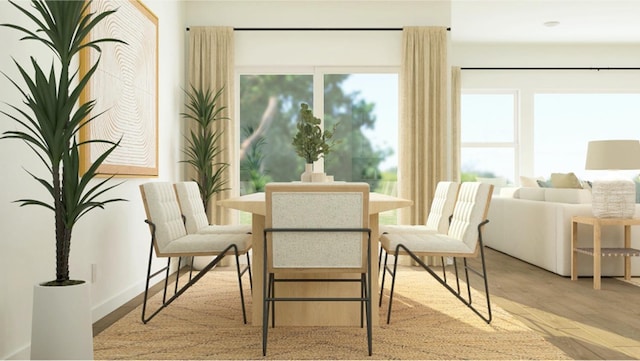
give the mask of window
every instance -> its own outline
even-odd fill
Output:
[[[334,138],[339,142],[329,154],[318,162],[328,175],[333,175],[336,181],[360,181],[369,183],[372,191],[395,195],[397,179],[398,77],[396,72],[365,73],[315,68],[312,73],[302,74],[240,74],[240,124],[241,194],[263,191],[265,184],[270,181],[298,181],[304,169],[304,160],[297,155],[291,143],[295,134],[300,102],[305,102],[311,106],[316,114],[318,109],[324,109],[319,117],[325,130],[337,126]],[[396,223],[394,212],[380,223]]]
[[[574,172],[578,177],[591,179],[591,174],[584,171],[588,141],[593,140],[620,139],[640,139],[640,94],[620,93],[539,93],[534,95],[534,110],[535,114],[534,127],[534,174],[547,176],[554,172]],[[637,171],[632,172],[637,175]]]
[[[517,92],[466,92],[462,94],[461,105],[461,165],[462,181],[473,181],[477,177],[499,177],[504,178],[510,183],[514,183],[517,167],[517,145],[516,141],[517,117]]]

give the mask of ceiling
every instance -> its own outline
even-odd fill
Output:
[[[501,42],[582,43],[640,43],[640,0],[451,0],[451,40],[458,42]],[[543,24],[550,21],[559,22],[556,26],[548,27]]]

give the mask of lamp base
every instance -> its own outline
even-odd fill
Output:
[[[632,218],[635,213],[635,184],[630,180],[598,180],[593,182],[592,189],[592,211],[594,216],[600,218]]]

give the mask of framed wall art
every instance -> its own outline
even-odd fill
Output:
[[[80,134],[80,140],[104,139],[116,142],[120,140],[120,146],[109,156],[98,170],[99,174],[122,176],[158,176],[158,18],[138,0],[94,0],[90,7],[90,12],[118,9],[115,13],[109,16],[91,31],[90,38],[115,38],[123,41],[127,44],[110,42],[99,44],[102,52],[91,49],[85,50],[80,57],[80,69],[83,74],[100,58],[99,66],[80,98],[84,102],[93,99],[97,101],[91,116],[100,115],[83,128]],[[96,143],[81,147],[81,165],[85,171],[94,160],[107,149],[108,145]]]

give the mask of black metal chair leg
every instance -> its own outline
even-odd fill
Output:
[[[387,318],[387,324],[389,324],[391,315],[393,297],[395,284],[395,280],[397,272],[397,265],[399,253],[399,246],[397,246],[395,251],[394,258],[393,273],[390,275],[392,276],[390,292],[389,299],[389,304]]]
[[[247,324],[246,310],[245,307],[244,294],[242,282],[242,277],[243,273],[241,270],[237,246],[233,245],[235,256],[238,281],[239,286],[241,303],[243,316],[243,320],[244,324]]]
[[[380,308],[382,304],[382,302],[385,281],[386,272],[387,273],[388,272],[387,265],[388,258],[388,254],[385,250],[384,264],[382,266],[382,273],[383,271],[380,290],[379,305]]]

